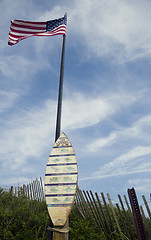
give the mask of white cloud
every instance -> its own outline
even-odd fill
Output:
[[[95,179],[97,179],[109,177],[118,176],[123,175],[121,176],[132,174],[144,172],[151,172],[151,164],[149,163],[147,163],[147,158],[145,162],[142,161],[144,160],[140,157],[144,157],[148,155],[151,155],[151,145],[149,146],[138,146],[128,151],[127,153],[123,154],[117,158],[101,167],[100,168],[99,170],[95,172],[89,177],[87,177],[80,180]]]
[[[9,187],[16,185],[21,186],[24,184],[27,184],[32,182],[30,181],[34,180],[29,178],[23,177],[9,177],[11,178],[7,178],[7,182],[6,179],[1,180],[1,188],[2,186],[5,190],[5,186],[7,189],[9,185]]]
[[[93,125],[96,124],[107,116],[113,113],[113,108],[112,110],[110,104],[105,101],[101,98],[97,97],[96,98],[92,98],[85,96],[85,97],[81,94],[80,93],[76,93],[71,95],[70,99],[64,100],[63,111],[64,111],[63,122],[63,127],[66,128],[80,128]]]
[[[134,138],[136,141],[145,142],[146,144],[150,144],[150,133],[151,119],[151,115],[146,115],[148,116],[144,116],[137,121],[133,123],[132,122],[132,126],[126,128],[124,127],[116,127],[117,129],[119,128],[119,130],[110,132],[109,136],[102,138],[102,137],[95,140],[90,143],[86,146],[87,151],[94,152],[96,153],[102,149],[115,144],[118,142],[123,142],[124,146],[126,143],[127,148],[129,148],[129,146],[128,142],[130,141],[132,142]]]
[[[80,93],[72,93],[72,95],[67,96],[69,97],[68,99],[64,99],[63,109],[64,113],[63,120],[63,127],[66,128],[80,128],[89,126],[94,125],[105,119],[105,118],[110,116],[118,112],[126,107],[131,105],[136,101],[137,97],[135,97],[130,94],[124,94],[119,92],[119,93],[114,94],[110,94],[106,96],[99,97],[95,96],[84,95]]]
[[[151,192],[150,189],[150,179],[148,178],[142,178],[144,179],[140,178],[132,178],[134,179],[129,179],[128,181],[128,185],[130,185],[135,188],[137,192],[143,192],[145,195],[145,193],[149,193]]]
[[[18,98],[19,97],[17,93],[9,91],[4,91],[0,90],[0,113],[5,112],[5,110],[7,111],[10,107],[14,105],[14,103]]]
[[[5,76],[13,78],[16,80],[19,79],[17,80],[21,81],[21,79],[26,79],[26,81],[28,80],[27,76],[30,74],[36,73],[39,69],[45,68],[49,66],[49,64],[45,61],[41,62],[38,58],[36,59],[29,58],[22,56],[16,55],[13,55],[9,56],[3,56],[3,60],[0,60],[0,70],[3,74]]]
[[[83,43],[89,50],[90,57],[93,53],[99,57],[106,55],[114,56],[114,58],[120,61],[125,61],[129,60],[146,55],[151,54],[151,47],[150,38],[151,38],[150,23],[151,19],[150,10],[151,5],[149,1],[126,1],[113,0],[109,2],[101,0],[102,1],[95,1],[95,5],[90,1],[75,1],[75,6],[71,13],[70,20],[71,29],[71,33],[73,30],[79,37],[79,39],[83,38]]]
[[[42,156],[45,150],[46,146],[50,144],[49,141],[53,142],[53,140],[49,139],[49,134],[54,130],[56,103],[52,101],[46,101],[41,108],[37,108],[33,109],[33,108],[27,111],[22,111],[13,116],[5,122],[5,127],[1,128],[0,152],[1,156],[1,162],[5,168],[6,167],[9,166],[10,169],[15,170],[20,168],[20,166],[26,164],[29,158],[39,158],[39,156]]]
[[[137,121],[133,123],[132,124],[130,127],[121,129],[120,131],[116,131],[115,133],[116,133],[119,139],[126,139],[130,140],[135,139],[143,142],[147,142],[145,143],[148,144],[150,143],[150,133],[151,119],[151,115],[149,114],[150,115],[143,116]]]
[[[151,162],[150,164],[151,148],[150,130],[151,120],[151,115],[146,115],[148,116],[144,116],[134,123],[133,122],[132,127],[125,128],[120,128],[120,130],[111,132],[109,136],[104,138],[101,138],[91,142],[86,148],[87,150],[91,151],[95,148],[95,154],[100,153],[101,148],[101,155],[106,158],[111,158],[111,155],[104,155],[104,152],[111,152],[113,157],[113,151],[114,149],[114,154],[118,155],[121,151],[121,150],[126,152],[116,157],[111,161],[106,159],[107,163],[102,166],[96,171],[91,174],[92,175],[81,179],[81,180],[96,179],[101,179],[109,177],[117,176],[121,176],[139,173],[151,172]],[[139,142],[145,145],[138,145],[138,141]],[[98,163],[96,166],[98,167]]]
[[[10,164],[11,168],[15,169],[19,168],[21,164],[25,164],[30,157],[37,158],[43,154],[47,145],[50,132],[54,132],[55,126],[56,102],[49,99],[44,102],[41,106],[21,111],[12,115],[11,118],[6,121],[4,125],[1,129],[1,136],[0,147],[1,157],[4,166]],[[81,93],[73,93],[73,96],[67,96],[63,102],[64,110],[62,125],[63,130],[66,129],[78,129],[82,127],[92,126],[105,118],[110,116],[120,110],[120,106],[126,105],[132,103],[131,98],[127,96],[124,101],[122,93],[122,101],[118,102],[121,96],[114,95],[109,97],[101,98],[97,97],[93,98],[84,97]],[[115,136],[113,133],[106,142],[98,143],[101,144],[107,144],[107,141],[111,141],[114,140]],[[7,112],[9,105],[9,100],[4,108]],[[12,98],[10,94],[10,101],[12,101]],[[8,155],[6,156],[6,151]]]
[[[104,138],[100,138],[95,140],[87,146],[87,150],[91,152],[95,152],[99,150],[101,149],[99,148],[101,148],[112,145],[115,141],[116,139],[116,135],[115,133],[111,133],[108,137]]]
[[[138,146],[131,150],[127,153],[122,155],[105,167],[103,167],[104,171],[106,167],[109,168],[113,166],[115,167],[115,165],[121,165],[119,166],[123,165],[133,159],[144,156],[150,154],[151,154],[151,145],[149,146]]]

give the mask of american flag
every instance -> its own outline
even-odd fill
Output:
[[[63,17],[58,19],[52,20],[45,22],[37,22],[18,20],[12,20],[11,23],[10,28],[8,45],[12,45],[11,46],[17,43],[22,40],[32,36],[47,36],[62,35],[66,35],[66,27],[67,21],[67,17],[66,15]]]

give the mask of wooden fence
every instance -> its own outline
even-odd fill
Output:
[[[45,196],[43,186],[42,178],[40,177],[39,181],[37,178],[35,180],[28,184],[27,185],[23,184],[24,185],[20,187],[20,186],[14,188],[12,185],[11,188],[8,190],[11,192],[16,196],[26,196],[28,199],[33,200],[41,201],[45,201]]]
[[[128,239],[133,240],[137,239],[142,240],[147,240],[147,239],[151,240],[151,214],[149,206],[144,195],[142,197],[144,203],[143,206],[137,206],[136,212],[133,211],[133,204],[136,205],[137,198],[135,198],[133,203],[129,202],[125,194],[123,197],[124,201],[120,195],[118,195],[118,202],[114,204],[108,192],[107,197],[102,192],[99,197],[98,193],[93,194],[92,191],[82,191],[78,188],[76,193],[76,197],[75,201],[77,209],[83,218],[91,218],[93,223],[97,226],[98,230],[104,232],[105,236],[107,240],[112,239],[116,239],[116,233],[118,232],[122,239]],[[140,210],[140,215],[138,215],[138,210]],[[142,228],[144,231],[143,233]],[[142,222],[139,221],[142,220]]]
[[[111,199],[111,198],[108,192],[106,197],[102,191],[101,194],[95,193],[95,194],[91,191],[82,191],[78,188],[77,188],[75,200],[75,206],[78,210],[81,215],[84,219],[90,218],[95,226],[98,228],[98,231],[103,232],[107,240],[116,239],[116,233],[118,232],[122,239],[127,239],[136,240],[134,239],[144,240],[148,239],[151,240],[151,212],[147,201],[144,195],[142,197],[144,205],[140,206],[138,205],[136,194],[134,189],[128,189],[128,193],[129,199],[124,194],[123,199],[119,194],[117,203]],[[45,196],[43,186],[42,178],[37,179],[28,184],[21,187],[12,187],[8,190],[16,196],[26,196],[29,200],[45,201]]]

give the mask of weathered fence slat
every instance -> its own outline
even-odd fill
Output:
[[[108,233],[106,230],[104,223],[102,219],[102,216],[101,215],[98,207],[100,206],[97,204],[93,194],[91,190],[90,193],[94,204],[95,210],[96,208],[96,213],[100,223],[102,229],[107,235]]]
[[[112,211],[113,215],[114,218],[119,232],[123,240],[122,234],[123,235],[119,224],[117,218],[116,214],[115,213],[113,205],[110,197],[109,193],[107,193],[108,200]]]
[[[109,211],[105,198],[103,192],[101,192],[101,194],[103,201],[106,211],[109,221],[112,227],[112,232],[116,231],[115,230],[113,222],[110,214]]]
[[[89,213],[88,205],[87,204],[82,193],[80,189],[78,187],[78,195],[81,202],[81,204],[84,216],[86,217]]]
[[[151,221],[151,213],[148,205],[146,199],[144,195],[142,197],[147,211],[150,219]]]
[[[124,198],[129,212],[132,217],[132,212],[129,205],[128,201],[126,197],[126,195],[124,195]]]
[[[140,206],[140,210],[145,224],[148,236],[148,239],[151,239],[151,232],[149,228],[149,225],[145,216],[145,214],[142,206]]]
[[[101,204],[101,200],[99,198],[97,193],[95,193],[97,200],[97,201],[99,205],[100,210],[104,219],[105,226],[107,230],[108,233],[111,233],[111,230],[109,224],[107,222],[106,216],[105,216],[102,205]]]
[[[78,189],[76,191],[75,202],[76,200],[76,205],[78,209],[80,214],[81,214],[82,218],[86,219],[85,214],[84,208],[82,204],[82,201],[80,197]]]
[[[38,180],[37,178],[37,183],[38,195],[39,201],[42,201],[41,196],[41,195],[40,182]]]
[[[85,210],[85,214],[88,215],[92,216],[92,215],[89,208],[88,209],[88,204],[86,202],[81,190],[78,188],[78,191],[83,204],[83,206]]]
[[[40,182],[42,195],[42,201],[45,201],[45,196],[43,187],[42,178],[40,176]]]
[[[127,236],[130,237],[128,229],[122,214],[121,213],[120,207],[119,206],[117,202],[116,205],[116,206],[118,210],[122,224],[125,229]]]
[[[98,220],[98,216],[96,210],[94,206],[94,204],[92,200],[88,191],[86,191],[87,194],[90,201],[90,207],[94,217],[95,221],[96,221],[99,228],[99,229],[103,229],[102,228],[99,218]]]
[[[89,207],[91,211],[92,215],[89,216],[93,216],[92,220],[93,218],[95,220],[98,227],[99,229],[100,227],[100,225],[96,217],[93,209],[91,205],[85,192],[84,190],[83,192],[85,197],[87,201]]]
[[[130,235],[128,233],[129,238],[130,237],[131,234],[131,239],[133,240],[135,238],[134,235],[132,228],[131,229],[130,219],[127,214],[124,207],[123,202],[120,195],[118,195],[119,200],[122,208],[123,212],[124,215],[127,223],[126,226],[127,231],[130,232]]]

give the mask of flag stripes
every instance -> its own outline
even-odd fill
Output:
[[[8,45],[13,45],[17,43],[22,40],[32,36],[47,36],[62,35],[66,35],[66,27],[67,19],[66,15],[62,18],[44,22],[35,22],[19,20],[12,20],[11,22]]]

